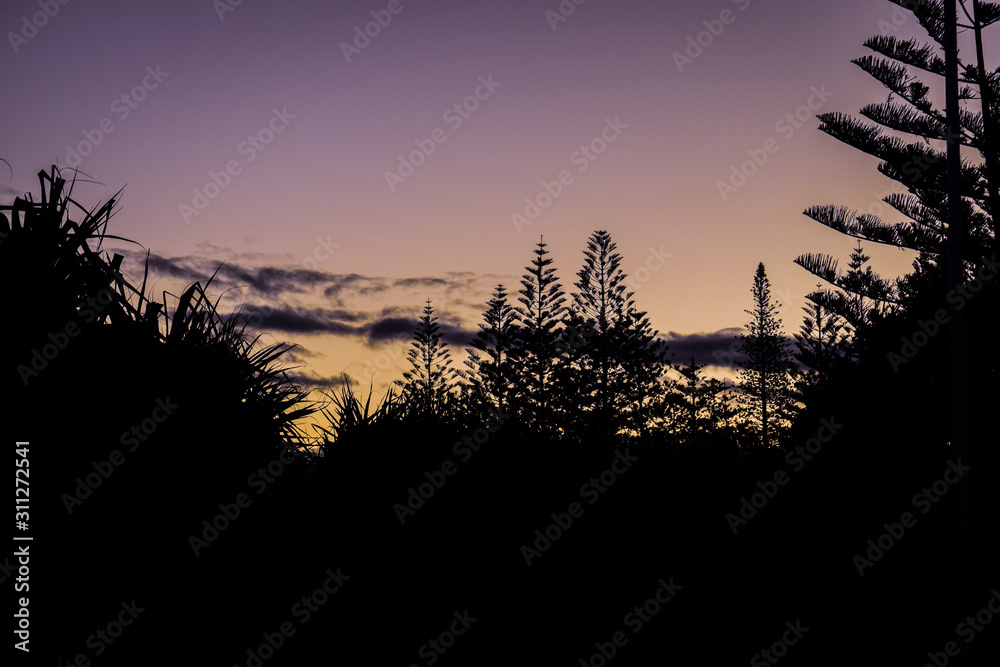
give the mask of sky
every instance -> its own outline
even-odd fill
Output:
[[[571,292],[589,235],[606,229],[615,241],[638,306],[668,341],[678,361],[693,353],[708,361],[748,320],[751,282],[758,262],[764,262],[788,334],[799,329],[805,298],[818,281],[792,261],[803,252],[829,253],[845,264],[854,242],[802,215],[809,205],[841,204],[860,211],[887,212],[880,199],[899,187],[876,172],[877,161],[819,132],[816,114],[838,111],[855,114],[863,104],[885,100],[886,90],[849,61],[867,53],[862,42],[872,35],[924,36],[915,19],[885,0],[671,0],[540,0],[346,0],[336,3],[252,0],[104,1],[9,0],[1,11],[0,79],[6,91],[0,122],[0,190],[5,200],[39,189],[36,173],[55,164],[82,170],[74,198],[90,207],[124,190],[108,232],[142,244],[107,243],[106,249],[126,253],[125,270],[139,282],[147,249],[154,297],[162,298],[219,271],[211,288],[227,312],[239,307],[262,315],[267,340],[297,342],[295,374],[322,388],[343,374],[380,388],[400,375],[415,320],[430,298],[459,367],[491,291],[500,282],[513,294],[542,234],[564,285]],[[912,253],[868,245],[875,269],[889,278],[906,272]]]

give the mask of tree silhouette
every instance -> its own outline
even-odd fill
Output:
[[[445,419],[452,403],[451,392],[456,372],[451,366],[451,354],[443,340],[442,334],[429,299],[428,299],[421,318],[415,330],[411,347],[407,355],[412,369],[403,373],[403,381],[396,381],[402,392],[409,414],[424,419]]]
[[[997,219],[1000,212],[1000,71],[985,69],[982,30],[1000,20],[1000,11],[994,3],[974,2],[974,15],[960,2],[973,38],[972,61],[963,59],[950,41],[945,3],[894,1],[911,12],[930,37],[929,43],[883,35],[869,38],[864,45],[875,53],[852,61],[890,91],[886,102],[865,105],[860,112],[869,122],[841,113],[820,114],[821,130],[848,145],[879,159],[878,172],[899,184],[899,190],[882,197],[882,202],[905,219],[891,223],[882,218],[879,203],[860,214],[842,206],[815,206],[804,211],[811,219],[853,238],[917,252],[910,273],[890,283],[871,273],[860,245],[852,254],[850,271],[842,276],[829,256],[805,254],[794,261],[836,288],[832,291],[817,290],[809,299],[843,318],[847,326],[852,360],[861,364],[857,378],[908,406],[946,401],[944,372],[965,375],[964,365],[940,358],[938,346],[955,334],[954,349],[976,350],[979,362],[968,370],[969,381],[980,388],[977,399],[993,394],[1000,356],[989,332],[995,329],[998,292],[993,283],[982,285],[981,275],[990,275],[997,248]],[[961,86],[950,117],[923,78],[938,88],[949,71],[945,62],[955,57]],[[960,194],[951,197],[962,220],[962,229],[950,229],[947,145],[956,143],[963,149],[953,171],[960,177]],[[900,352],[928,327],[945,334],[927,338],[927,351],[913,361]],[[872,382],[887,366],[894,375],[906,369],[914,372],[905,384],[896,384],[897,377],[882,378],[884,386]],[[962,278],[987,293],[968,305]],[[996,426],[983,421],[981,442],[996,440]],[[952,230],[959,253],[953,275],[949,275]],[[953,406],[968,403],[956,396]],[[954,325],[966,317],[969,325]],[[956,120],[957,133],[948,128]]]
[[[507,303],[507,294],[503,284],[498,284],[483,316],[484,323],[479,324],[480,330],[470,343],[475,349],[468,349],[469,359],[465,362],[469,369],[473,400],[483,408],[505,414],[509,408],[510,394],[514,390],[518,371],[512,360],[512,353],[518,333],[514,309]]]
[[[822,381],[809,390],[808,407],[815,417],[825,414],[851,415],[856,434],[843,443],[853,453],[865,452],[870,477],[883,489],[897,480],[917,479],[922,467],[945,456],[964,460],[975,469],[975,480],[995,478],[997,471],[991,445],[1000,439],[995,417],[1000,359],[995,341],[1000,291],[992,278],[998,244],[997,226],[1000,215],[1000,127],[997,123],[1000,70],[986,70],[982,29],[1000,20],[1000,6],[974,0],[971,14],[966,2],[893,2],[910,11],[930,37],[930,42],[886,36],[871,37],[864,45],[875,53],[852,61],[889,89],[885,102],[863,106],[860,114],[870,122],[839,113],[822,114],[820,129],[840,141],[878,159],[878,171],[899,185],[881,201],[904,218],[899,223],[886,220],[878,203],[860,214],[843,207],[815,206],[804,213],[824,225],[853,238],[916,251],[911,272],[889,284],[862,267],[869,261],[859,246],[852,255],[851,272],[841,277],[832,259],[805,254],[795,262],[836,287],[836,293],[816,293],[808,297],[832,313],[843,316],[849,332],[851,362],[844,371]],[[957,617],[972,611],[970,541],[978,528],[988,535],[997,499],[969,476],[956,491]],[[971,38],[958,49],[955,25],[959,5]],[[983,558],[975,567],[995,572],[996,558]],[[877,301],[887,295],[885,306]]]
[[[804,367],[803,380],[807,385],[814,385],[828,380],[847,360],[847,341],[844,330],[845,326],[841,317],[829,311],[818,303],[813,302],[801,309],[806,313],[799,333],[794,334],[798,350],[794,357]]]
[[[595,231],[588,241],[583,268],[579,271],[573,301],[565,319],[566,329],[572,332],[592,332],[585,344],[572,347],[569,354],[571,375],[563,375],[563,382],[580,409],[576,427],[591,428],[598,437],[610,439],[622,433],[638,433],[646,430],[652,416],[651,407],[668,364],[665,358],[666,345],[652,328],[645,313],[637,310],[625,283],[626,275],[620,268],[622,257],[616,252],[616,245],[606,231]]]
[[[693,356],[683,365],[677,365],[673,368],[681,375],[682,381],[674,383],[665,383],[665,389],[670,400],[671,421],[675,432],[683,443],[695,443],[702,434],[713,429],[714,425],[713,407],[715,392],[719,390],[719,385],[709,382],[702,372],[705,366],[696,363]]]
[[[915,269],[940,275],[947,263],[941,260],[948,255],[948,226],[945,152],[937,147],[948,139],[946,114],[931,101],[930,88],[909,70],[942,78],[946,72],[943,58],[945,23],[942,3],[896,1],[898,5],[910,10],[932,39],[934,44],[882,34],[868,39],[864,45],[879,55],[868,55],[852,61],[891,91],[885,103],[865,105],[860,111],[871,123],[838,112],[819,115],[821,131],[880,160],[878,171],[901,185],[906,192],[894,192],[881,199],[907,219],[892,225],[871,211],[858,213],[843,207],[825,205],[808,208],[805,214],[824,225],[858,239],[917,251]],[[966,15],[976,37],[975,64],[958,60],[964,105],[960,112],[961,128],[959,143],[979,153],[980,163],[963,162],[961,170],[967,255],[977,269],[989,253],[998,251],[996,233],[997,217],[1000,210],[1000,107],[1000,73],[986,71],[983,61],[982,30],[1000,19],[996,4],[976,2],[976,16]],[[818,255],[804,255],[795,261],[827,282],[832,282],[829,259]],[[838,281],[838,286],[848,291],[867,288],[865,282],[844,285]],[[897,285],[901,293],[911,289],[908,276]],[[916,139],[907,142],[883,130],[910,135]],[[943,294],[947,285],[941,275],[940,287]],[[833,304],[825,301],[823,305],[837,312]]]
[[[871,257],[865,253],[860,240],[852,251],[847,273],[840,273],[836,259],[826,255],[809,253],[796,258],[795,262],[832,285],[834,289],[819,288],[807,296],[810,301],[843,320],[846,335],[852,336],[871,322],[872,318],[884,316],[899,306],[898,281],[891,282],[881,277],[868,266]]]
[[[554,390],[553,372],[562,356],[559,345],[559,327],[565,311],[565,296],[542,236],[534,251],[534,258],[522,278],[519,303],[515,310],[520,329],[514,354],[521,369],[522,382],[516,398],[520,421],[534,432],[545,435],[553,435],[556,429],[552,394]]]
[[[787,428],[793,407],[793,385],[796,372],[791,349],[781,329],[781,321],[776,315],[779,306],[771,299],[770,286],[763,263],[759,263],[755,274],[752,292],[754,308],[746,311],[753,318],[746,326],[746,331],[739,336],[739,351],[746,357],[738,362],[740,367],[738,386],[744,393],[744,404],[747,415],[758,433],[760,445],[765,448],[779,444],[781,433]]]

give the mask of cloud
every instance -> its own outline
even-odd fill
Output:
[[[349,383],[356,384],[356,381],[347,376],[346,381],[344,375],[325,377],[303,374],[287,373],[288,378],[298,385],[305,389],[309,390],[313,389],[326,390],[336,389]]]
[[[668,354],[673,356],[675,363],[682,364],[694,357],[696,364],[707,365],[736,369],[735,363],[732,359],[733,355],[730,348],[736,336],[743,332],[742,328],[732,327],[709,333],[682,334],[671,332],[662,336],[669,347]]]
[[[417,313],[428,298],[438,315],[447,315],[455,319],[471,318],[484,307],[492,287],[504,277],[491,274],[482,275],[467,271],[447,272],[442,276],[398,277],[370,276],[353,273],[338,274],[277,263],[281,256],[266,257],[259,253],[231,255],[223,261],[205,256],[170,257],[149,253],[148,266],[153,279],[166,278],[182,281],[187,284],[212,280],[212,288],[218,291],[239,289],[248,301],[255,296],[266,296],[269,301],[285,302],[302,301],[311,305],[322,302],[336,308],[359,307],[361,302],[368,303],[375,299],[383,302],[390,299],[395,302],[383,306],[393,309],[398,317],[402,311],[411,311],[396,304],[410,305]],[[121,249],[133,270],[141,274],[145,253],[130,248]],[[508,275],[506,282],[512,283],[516,280]],[[217,248],[209,245],[206,249]]]
[[[451,283],[443,278],[429,277],[419,277],[417,278],[407,278],[394,280],[393,285],[395,287],[407,288],[424,287],[448,287]]]
[[[415,318],[395,317],[384,317],[373,322],[365,327],[367,332],[369,345],[395,340],[400,341],[408,341],[412,340],[414,332],[419,324],[419,320]],[[444,342],[451,347],[464,348],[470,346],[470,342],[477,332],[464,328],[458,324],[438,321],[438,326]]]
[[[248,304],[230,313],[227,318],[238,317],[241,322],[251,322],[256,329],[303,335],[327,334],[353,336],[364,340],[369,346],[392,341],[410,341],[419,323],[418,319],[397,316],[377,317],[367,313],[349,311],[342,309],[306,308],[284,304],[279,306]],[[475,332],[451,322],[438,322],[443,341],[449,345],[463,348],[468,346]]]
[[[296,363],[305,362],[310,359],[320,359],[328,357],[325,353],[310,349],[298,343],[296,346],[286,351],[283,355],[283,359],[292,363]]]
[[[443,341],[445,341],[448,345],[464,349],[471,346],[470,342],[475,336],[479,329],[474,331],[462,328],[460,325],[454,325],[446,323],[439,323]]]
[[[328,274],[327,284],[323,291],[324,296],[339,301],[344,291],[355,290],[360,294],[368,296],[385,291],[388,287],[387,280],[380,278],[368,277],[357,274]]]
[[[206,274],[189,264],[190,260],[175,259],[169,259],[153,253],[150,253],[148,257],[148,267],[151,273],[161,274],[170,277],[182,279],[189,281],[205,281],[209,278],[211,274]],[[139,256],[136,261],[141,262],[143,257]],[[138,254],[132,251],[133,259]]]
[[[411,318],[397,317],[386,317],[373,322],[368,327],[368,338],[371,343],[375,343],[396,340],[410,340],[417,325],[417,320]]]
[[[426,299],[432,302],[444,343],[459,349],[468,347],[478,328],[466,329],[461,323],[473,320],[485,305],[490,286],[503,277],[491,274],[484,276],[469,271],[447,272],[443,276],[399,277],[369,276],[353,273],[337,274],[291,266],[267,264],[268,257],[241,255],[222,261],[202,256],[170,257],[149,253],[148,265],[151,277],[175,279],[187,284],[212,280],[211,291],[222,292],[239,289],[230,295],[245,302],[241,307],[232,308],[228,317],[240,317],[243,322],[251,318],[255,329],[293,335],[338,335],[358,338],[370,346],[393,341],[406,342],[411,341]],[[129,262],[138,263],[140,272],[146,254],[132,249],[122,249]],[[376,298],[382,302],[377,309],[368,309]],[[204,246],[206,250],[221,249],[215,246]]]
[[[364,330],[347,322],[359,322],[364,315],[337,309],[335,310],[320,308],[306,308],[289,305],[273,306],[248,304],[230,314],[229,317],[239,317],[241,321],[253,321],[254,328],[297,334],[331,334],[362,335]]]
[[[488,293],[487,283],[503,276],[484,276],[470,272],[449,272],[444,275],[401,278],[330,273],[302,268],[270,266],[244,266],[239,260],[223,263],[203,258],[168,258],[150,253],[149,268],[152,273],[188,281],[205,281],[217,270],[215,287],[222,289],[241,286],[248,287],[248,296],[266,296],[269,305],[248,303],[241,309],[244,317],[257,316],[256,328],[296,335],[338,335],[359,338],[370,346],[388,342],[408,342],[412,339],[425,298],[430,299],[436,316],[444,318],[437,323],[443,339],[451,348],[467,348],[478,329],[466,329],[462,324],[475,316],[486,303],[475,303],[483,293]],[[736,337],[744,331],[740,326],[715,331],[684,334],[673,332],[662,335],[676,364],[684,363],[693,358],[700,365],[737,369],[732,346]],[[401,302],[409,299],[418,294],[422,302],[411,305],[383,305],[376,312],[362,309],[375,297]],[[313,307],[293,304],[302,293],[310,305],[323,300],[333,307]],[[144,254],[131,251],[132,256],[141,262]],[[345,307],[345,303],[353,303],[361,309]]]
[[[742,358],[735,350],[736,338],[745,331],[743,327],[732,327],[709,333],[680,334],[673,331],[660,337],[669,345],[668,355],[673,355],[675,364],[685,364],[693,357],[697,364],[737,370],[736,361]],[[795,338],[786,335],[786,340],[790,343],[791,349],[795,349]]]
[[[240,287],[248,287],[262,294],[272,296],[284,293],[300,293],[317,286],[331,281],[335,276],[318,271],[300,268],[286,268],[271,266],[252,267],[244,266],[235,261],[222,261],[191,257],[177,258],[169,258],[150,252],[148,259],[148,266],[151,273],[183,280],[187,282],[206,282],[215,274],[213,284],[223,288]],[[126,256],[141,264],[145,254],[134,251],[125,251]]]

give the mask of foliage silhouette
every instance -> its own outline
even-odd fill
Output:
[[[752,318],[739,338],[739,351],[744,357],[738,361],[740,368],[738,386],[743,391],[742,400],[744,415],[757,434],[759,445],[764,448],[780,445],[794,417],[795,385],[798,373],[788,341],[783,332],[781,320],[776,316],[778,304],[772,300],[769,283],[763,263],[758,263],[752,288],[754,304],[752,309],[746,311]]]
[[[121,272],[122,255],[104,259],[99,252],[102,242],[115,237],[105,232],[117,199],[89,210],[75,201],[57,169],[40,173],[41,201],[21,197],[1,208],[0,279],[8,289],[6,308],[17,316],[0,333],[7,407],[32,445],[32,522],[52,542],[31,561],[45,581],[33,595],[32,617],[40,627],[60,627],[59,637],[47,637],[37,649],[51,658],[76,655],[94,629],[94,619],[66,601],[81,601],[99,617],[111,619],[119,602],[135,599],[154,616],[186,617],[192,643],[206,642],[205,657],[225,656],[216,638],[219,632],[249,641],[248,624],[283,593],[283,581],[247,587],[253,572],[279,556],[277,539],[259,545],[258,540],[283,533],[269,518],[285,512],[294,486],[280,487],[247,509],[221,542],[196,559],[187,539],[239,492],[247,492],[247,477],[292,446],[301,462],[289,467],[282,482],[304,473],[310,456],[295,422],[313,409],[277,365],[287,346],[261,346],[243,325],[223,319],[197,283],[185,291],[172,314]],[[109,660],[135,661],[135,648],[144,641],[166,645],[174,632],[162,623],[122,638],[121,652]],[[218,564],[242,549],[239,565],[223,575]]]
[[[446,417],[451,410],[454,402],[452,391],[457,374],[457,370],[451,367],[451,354],[443,340],[442,334],[429,299],[415,331],[411,348],[407,355],[412,368],[403,374],[403,379],[397,383],[403,393],[409,415],[424,420]]]
[[[533,431],[550,436],[556,435],[556,408],[551,397],[554,387],[554,374],[557,366],[564,358],[559,346],[560,338],[559,327],[565,311],[565,295],[543,238],[541,237],[534,251],[535,256],[522,278],[518,300],[520,305],[515,307],[520,333],[514,352],[515,361],[523,370],[523,385],[515,397],[517,413],[521,422]]]
[[[626,288],[626,275],[620,267],[622,259],[608,233],[602,230],[592,233],[584,253],[584,265],[579,272],[572,303],[563,321],[567,330],[592,332],[584,344],[573,347],[567,356],[569,362],[560,368],[559,375],[565,399],[576,405],[578,411],[564,410],[578,436],[588,431],[607,442],[628,434],[645,433],[652,418],[650,402],[658,390],[660,380],[667,368],[666,345],[652,328],[645,313],[637,310],[631,294]]]
[[[507,292],[501,283],[496,288],[483,316],[483,323],[479,324],[480,330],[470,342],[474,349],[468,349],[469,358],[466,362],[471,389],[472,402],[479,408],[475,412],[497,411],[505,415],[510,409],[510,397],[519,383],[517,377],[519,370],[512,360],[517,339],[519,335],[514,308],[507,303]]]
[[[262,346],[248,317],[221,318],[207,282],[157,302],[123,275],[120,256],[100,257],[114,202],[88,210],[73,201],[56,171],[42,175],[41,202],[18,198],[1,212],[0,275],[6,288],[7,325],[1,329],[6,406],[33,442],[33,521],[45,531],[47,552],[38,556],[39,587],[31,610],[50,661],[75,656],[101,619],[112,619],[121,601],[135,599],[149,611],[99,658],[104,665],[148,663],[150,647],[197,647],[196,661],[249,665],[248,653],[286,621],[297,629],[266,664],[308,664],[333,657],[348,664],[408,664],[463,609],[480,619],[446,654],[454,664],[585,663],[617,630],[627,633],[614,664],[654,664],[666,655],[704,661],[705,645],[720,664],[735,664],[756,653],[791,616],[819,629],[794,649],[800,664],[917,664],[952,629],[953,495],[946,494],[860,578],[851,560],[954,461],[947,420],[948,328],[928,325],[945,301],[942,167],[925,144],[906,144],[840,116],[824,115],[822,129],[880,157],[880,169],[910,190],[886,200],[911,220],[894,226],[829,207],[810,209],[809,216],[866,242],[890,243],[918,251],[913,273],[893,282],[876,276],[860,243],[843,275],[833,260],[804,255],[798,262],[832,287],[815,292],[798,340],[798,360],[813,370],[799,411],[780,440],[740,425],[731,406],[739,393],[691,359],[669,380],[664,345],[626,289],[621,259],[606,230],[590,236],[570,309],[543,241],[538,243],[514,309],[497,290],[487,306],[475,371],[490,408],[510,404],[511,419],[489,427],[468,383],[460,384],[429,301],[419,322],[403,382],[377,403],[355,394],[348,379],[323,408],[310,403],[280,367],[288,345]],[[995,280],[982,280],[964,305],[969,311],[975,436],[981,444],[976,474],[996,480],[997,392]],[[965,165],[971,243],[985,252],[995,244],[994,103],[987,101],[981,121],[967,108],[966,139],[983,157],[983,165]],[[862,63],[917,113],[889,104],[865,112],[884,127],[939,131],[922,87],[890,64]],[[753,324],[746,338],[749,369],[782,374],[790,363],[760,265]],[[997,513],[997,484],[977,486],[973,520],[980,533],[977,581],[985,591],[995,584],[997,562],[987,531]],[[302,624],[290,611],[339,565],[351,579]],[[876,37],[869,45],[887,57],[936,74],[937,60],[920,46]],[[685,587],[634,633],[623,619],[654,596],[659,578],[672,578]],[[67,512],[67,497],[117,448],[125,460]],[[179,406],[131,451],[124,438],[150,415],[158,398]],[[212,520],[242,492],[253,501],[209,541]],[[967,66],[968,84],[995,100],[995,73]],[[914,4],[919,21],[939,37],[940,2]],[[316,411],[328,422],[311,441],[296,424]],[[996,663],[996,631],[976,637],[976,651]],[[995,6],[981,2],[980,26],[993,21]],[[520,555],[525,544],[542,553],[530,566]],[[726,516],[746,515],[735,536]],[[208,542],[194,556],[192,535]],[[583,511],[567,525],[573,502]],[[970,261],[970,277],[987,264]],[[922,157],[926,168],[906,170]]]

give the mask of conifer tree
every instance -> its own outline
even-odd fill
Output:
[[[806,385],[813,385],[826,380],[848,360],[847,340],[845,336],[845,325],[841,317],[825,308],[820,304],[815,302],[801,308],[806,314],[799,332],[795,336],[798,350],[795,356],[799,363],[807,369],[803,373]]]
[[[806,298],[843,321],[845,335],[851,335],[871,323],[873,317],[882,317],[899,306],[898,286],[876,274],[868,263],[871,258],[865,253],[860,240],[852,251],[847,273],[839,272],[837,259],[821,254],[804,254],[794,261],[832,285],[834,289],[818,287]]]
[[[483,408],[505,414],[509,408],[510,394],[514,390],[517,373],[517,368],[512,361],[512,353],[518,334],[514,309],[507,302],[507,294],[503,284],[498,284],[483,316],[484,323],[479,324],[480,330],[470,343],[475,349],[466,350],[470,353],[466,364],[470,370],[469,375],[471,381],[473,400]]]
[[[782,332],[781,321],[777,316],[778,304],[772,300],[769,283],[763,263],[759,263],[755,275],[752,291],[754,307],[746,311],[751,317],[745,332],[739,336],[739,351],[746,357],[738,362],[740,367],[738,385],[743,392],[743,403],[745,414],[752,428],[758,432],[760,445],[766,448],[778,444],[783,431],[789,426],[794,403],[793,387],[796,371],[789,343]]]
[[[891,0],[911,12],[933,41],[926,43],[884,34],[870,38],[863,45],[875,53],[851,61],[889,89],[887,101],[864,106],[860,112],[867,121],[838,112],[820,114],[820,130],[847,144],[879,159],[878,172],[900,184],[902,190],[882,197],[883,202],[906,218],[899,223],[888,222],[881,217],[881,204],[859,213],[842,206],[813,206],[804,213],[825,226],[858,239],[917,251],[913,274],[896,281],[895,291],[903,295],[930,284],[943,293],[947,284],[943,276],[948,252],[948,225],[945,146],[949,136],[945,111],[935,104],[930,87],[917,77],[924,77],[937,84],[945,75],[945,31],[944,2]],[[974,14],[964,13],[975,40],[970,59],[958,58],[961,103],[959,143],[966,148],[963,155],[979,154],[979,160],[963,160],[961,170],[965,257],[977,269],[1000,249],[997,227],[1000,222],[1000,71],[985,68],[982,31],[1000,20],[1000,5],[976,1]],[[868,287],[864,281],[857,284],[835,280],[836,268],[826,256],[808,254],[795,260],[799,265],[848,292]],[[819,295],[822,305],[848,319],[827,296]],[[937,280],[927,280],[927,274],[939,276]]]
[[[562,356],[558,343],[560,338],[559,327],[565,311],[566,298],[545,244],[542,236],[536,247],[531,265],[525,268],[526,273],[522,276],[519,305],[514,308],[520,329],[514,352],[515,361],[521,369],[520,383],[516,397],[517,406],[516,410],[522,423],[534,432],[544,435],[555,435],[557,428],[555,422],[553,393],[556,389],[552,375]]]
[[[682,442],[693,443],[717,434],[721,430],[729,427],[734,416],[734,411],[731,404],[733,396],[732,387],[725,381],[705,376],[703,372],[705,365],[696,363],[693,356],[683,365],[675,365],[674,369],[680,374],[681,380],[677,382],[665,380],[663,385],[667,406],[667,418],[670,429]]]
[[[705,382],[705,393],[708,397],[709,427],[717,436],[721,431],[733,428],[736,414],[734,403],[736,393],[733,386],[726,381],[715,378],[708,378]]]
[[[704,366],[696,363],[692,354],[686,365],[674,367],[681,375],[683,382],[678,382],[674,387],[678,400],[679,408],[676,419],[678,430],[684,440],[690,443],[696,438],[697,434],[705,429],[708,417],[709,397],[706,391],[706,379],[702,373]]]
[[[660,380],[668,365],[665,355],[666,345],[651,327],[645,312],[638,311],[625,284],[626,275],[620,267],[622,259],[607,231],[596,231],[591,236],[584,254],[584,266],[579,272],[572,304],[565,319],[566,331],[591,334],[584,344],[571,347],[569,354],[571,374],[564,378],[564,385],[578,404],[577,428],[583,427],[596,435],[610,440],[622,433],[645,431],[652,417],[651,406],[659,391]]]
[[[450,352],[442,339],[442,335],[429,298],[414,334],[412,344],[407,356],[412,369],[403,373],[404,380],[396,382],[402,391],[402,397],[408,413],[426,419],[431,418],[446,419],[451,406],[451,391],[456,372],[451,366]]]

